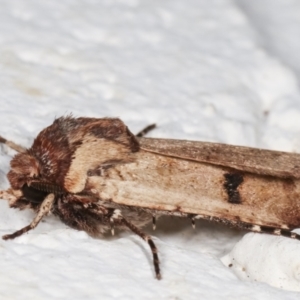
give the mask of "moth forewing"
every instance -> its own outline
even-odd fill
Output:
[[[264,175],[204,162],[200,162],[194,159],[187,159],[176,157],[169,150],[169,155],[150,152],[142,149],[135,154],[135,161],[127,164],[120,164],[108,169],[100,176],[89,177],[86,188],[97,190],[101,199],[124,205],[143,208],[152,210],[159,214],[190,215],[198,215],[198,217],[219,219],[240,227],[241,223],[287,229],[297,228],[300,224],[300,205],[298,201],[300,193],[300,181],[296,179],[282,178],[268,175]],[[164,143],[168,145],[168,139]],[[182,153],[184,156],[184,147]]]
[[[295,178],[300,179],[300,154],[269,150],[247,147],[216,143],[197,141],[166,139],[144,138],[139,138],[140,148],[146,151],[170,157],[179,158],[185,160],[190,160],[200,162],[205,162],[219,166],[230,167],[241,171],[264,175],[268,175],[283,178]]]

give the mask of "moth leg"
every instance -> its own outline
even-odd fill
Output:
[[[189,213],[188,217],[191,221],[192,228],[195,229],[196,227],[196,222],[195,224],[196,217],[195,219],[196,215],[190,214]]]
[[[139,236],[144,240],[147,242],[150,247],[153,257],[153,261],[156,277],[157,279],[161,279],[161,276],[159,264],[159,260],[157,252],[158,252],[156,247],[151,237],[144,233],[138,228],[130,222],[123,217],[121,217],[121,223],[131,230],[131,231]]]
[[[157,279],[161,279],[160,269],[159,264],[159,260],[157,252],[158,252],[156,247],[151,237],[144,233],[138,228],[133,224],[123,217],[121,211],[118,209],[107,209],[104,207],[100,205],[91,205],[94,207],[89,209],[97,214],[100,214],[108,217],[107,221],[105,223],[111,224],[110,225],[112,232],[113,235],[114,233],[114,227],[115,225],[119,226],[123,226],[122,225],[126,227],[146,241],[150,247],[152,253],[153,259],[153,263]]]
[[[115,231],[114,233],[115,224],[115,220],[117,220],[121,217],[122,219],[121,212],[121,211],[117,209],[114,209],[112,216],[110,218],[110,224],[111,230],[111,234],[114,235]]]
[[[150,125],[149,125],[142,130],[136,134],[136,137],[144,137],[147,133],[156,128],[156,124],[155,123]]]
[[[154,215],[152,215],[152,227],[154,231],[156,228],[156,216]]]
[[[2,143],[8,146],[14,150],[20,153],[23,152],[25,152],[26,148],[24,148],[24,147],[17,144],[11,141],[7,140],[1,136],[0,137],[0,143]]]
[[[19,190],[14,190],[10,188],[9,189],[0,191],[0,199],[3,199],[8,200],[9,204],[10,207],[14,206],[12,205],[24,194]]]
[[[55,198],[54,194],[50,194],[46,196],[46,197],[43,201],[37,213],[37,214],[31,223],[23,228],[11,234],[4,235],[2,238],[5,240],[12,239],[13,239],[33,229],[37,226],[44,216],[48,214],[50,211],[53,205]]]
[[[194,217],[191,217],[191,222],[193,230],[194,229],[196,228],[195,219]]]

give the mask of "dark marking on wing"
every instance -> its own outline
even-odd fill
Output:
[[[241,204],[241,199],[240,194],[238,190],[239,185],[243,182],[243,175],[242,175],[238,173],[225,173],[224,175],[225,179],[225,182],[223,186],[225,189],[228,196],[228,202],[234,204]]]
[[[107,170],[113,167],[118,164],[125,164],[126,162],[125,160],[119,159],[111,159],[113,160],[108,160],[104,162],[100,165],[93,169],[89,169],[87,172],[87,176],[103,176],[105,170]]]

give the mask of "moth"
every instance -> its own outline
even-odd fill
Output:
[[[227,225],[255,232],[275,234],[300,240],[300,236],[291,230],[300,226],[300,154],[266,150],[214,143],[180,140],[147,138],[143,136],[151,127],[134,136],[120,119],[108,118],[75,118],[71,116],[57,118],[54,123],[40,132],[29,150],[1,137],[0,142],[4,143],[17,151],[10,164],[11,168],[7,176],[10,183],[10,189],[0,191],[0,198],[9,200],[9,207],[22,209],[31,208],[37,213],[29,225],[11,234],[4,235],[3,239],[13,239],[35,228],[42,219],[50,213],[60,218],[63,223],[78,230],[83,230],[92,236],[97,237],[110,230],[114,233],[115,228],[130,230],[147,242],[151,249],[156,278],[161,278],[157,249],[151,237],[142,231],[142,227],[152,221],[155,228],[156,218],[162,215],[171,215],[190,218],[194,228],[196,219],[204,219],[223,223]]]

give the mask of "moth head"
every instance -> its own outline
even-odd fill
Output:
[[[35,179],[35,178],[39,177],[40,173],[40,168],[39,163],[36,158],[29,154],[29,153],[23,152],[25,153],[20,153],[15,156],[11,161],[10,165],[11,169],[7,175],[9,181],[13,189],[20,189],[26,184],[30,185],[31,180]]]

